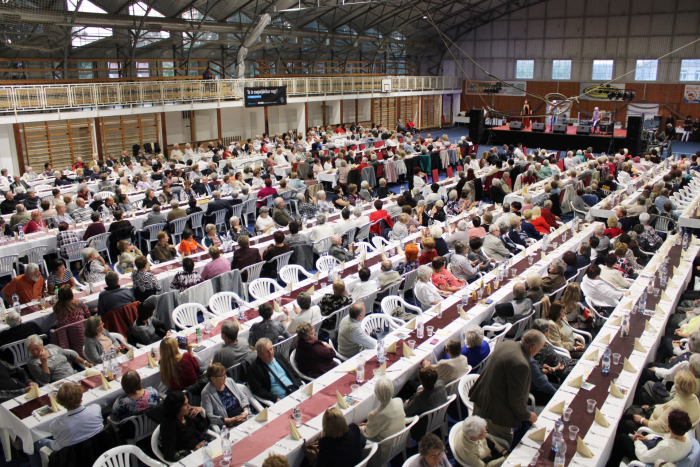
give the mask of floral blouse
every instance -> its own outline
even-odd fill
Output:
[[[322,316],[329,316],[334,312],[352,303],[352,299],[348,296],[339,296],[332,294],[325,294],[319,304]],[[322,329],[332,330],[335,329],[336,323],[336,317],[325,319],[322,323]]]
[[[447,214],[451,216],[455,216],[461,213],[462,212],[462,208],[460,208],[459,203],[456,201],[451,200],[447,202],[444,209],[446,213]]]
[[[635,275],[634,269],[626,258],[618,258],[616,264],[613,268],[620,271],[623,277],[628,278],[630,274]]]
[[[84,268],[84,275],[85,281],[94,283],[104,281],[106,273],[104,273],[104,267],[99,260],[94,260],[87,263]]]
[[[114,402],[111,417],[114,421],[120,421],[131,416],[133,416],[141,414],[147,410],[158,405],[160,398],[158,391],[152,387],[146,387],[142,396],[135,400],[126,395],[119,398]]]
[[[142,254],[138,248],[134,248],[134,250],[130,252],[123,252],[119,257],[119,267],[123,274],[129,273],[133,271],[135,266],[134,263],[136,256],[141,256]]]
[[[133,287],[138,290],[142,292],[149,290],[155,290],[160,291],[162,288],[154,273],[147,271],[134,270],[132,273],[132,277]]]
[[[398,272],[401,276],[416,269],[419,265],[418,261],[414,261],[408,262],[409,261],[405,261],[400,263],[396,266],[394,270]]]
[[[181,269],[175,276],[171,284],[171,288],[177,289],[181,292],[189,288],[202,282],[201,276],[198,272],[194,271],[192,273],[188,273]]]
[[[65,315],[60,317],[56,316],[57,321],[56,326],[58,328],[81,321],[90,317],[90,312],[86,305],[79,301],[75,309],[71,312]]]
[[[448,287],[460,287],[466,283],[457,279],[444,267],[441,272],[434,272],[431,277],[432,283],[440,290],[444,291]]]

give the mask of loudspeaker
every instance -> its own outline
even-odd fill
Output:
[[[567,125],[565,124],[555,124],[553,127],[553,133],[567,134]]]
[[[144,149],[147,154],[151,154],[152,152],[152,144],[150,143],[144,143]]]
[[[157,141],[153,143],[154,152],[157,154],[159,154],[161,153],[161,149],[158,141]]]
[[[639,156],[642,151],[642,139],[643,121],[641,116],[629,116],[627,123],[627,132],[625,144],[631,156]]]
[[[540,123],[534,122],[536,123],[532,123],[532,127],[531,128],[533,132],[544,132],[546,128],[545,124],[544,123]]]
[[[509,125],[510,130],[522,130],[523,126],[523,122],[521,121],[511,121]]]
[[[578,125],[577,127],[576,134],[583,135],[589,135],[591,131],[591,127],[587,125]]]
[[[484,111],[481,109],[471,109],[469,113],[470,122],[469,125],[469,135],[474,143],[475,144],[481,143],[484,131]]]

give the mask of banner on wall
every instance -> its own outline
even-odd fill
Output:
[[[684,96],[684,103],[700,104],[700,85],[685,85]]]
[[[244,107],[259,107],[268,106],[287,105],[287,86],[277,86],[275,87],[244,87]]]
[[[496,81],[466,81],[466,94],[468,95],[485,94],[485,89],[492,87],[496,84]],[[508,86],[504,86],[498,96],[525,96],[526,86],[527,82],[522,82],[504,81],[513,87],[514,85],[517,89]]]
[[[622,90],[625,88],[625,84],[617,83],[608,84],[604,85],[600,83],[580,83],[580,90],[579,94],[581,95],[580,99],[589,100],[608,100],[608,92]]]
[[[660,104],[644,103],[645,104],[629,102],[627,106],[627,117],[632,116],[641,116],[645,120],[650,120],[654,119],[654,117],[659,115]]]

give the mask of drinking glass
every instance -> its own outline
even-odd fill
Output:
[[[293,415],[294,423],[297,428],[300,428],[302,425],[302,414],[300,413],[294,413]]]
[[[576,441],[578,436],[579,431],[579,427],[572,425],[571,424],[568,428],[569,432],[569,439],[572,441]]]
[[[563,421],[568,422],[570,419],[573,409],[569,408],[568,408],[564,410],[562,417]]]
[[[588,413],[592,413],[595,411],[596,405],[596,400],[592,399],[588,399],[587,402],[587,409]]]
[[[558,245],[558,243],[556,242],[552,242],[551,245],[553,250],[557,250],[556,249]]]
[[[621,355],[622,354],[617,353],[613,353],[612,358],[612,359],[614,365],[618,365],[620,361]]]
[[[539,456],[539,452],[536,452],[534,456],[531,460],[528,466],[529,467],[535,467],[537,463]]]
[[[434,328],[433,326],[427,326],[426,328],[428,337],[432,337]]]
[[[409,348],[414,351],[416,342],[415,340],[409,340],[408,343]]]
[[[532,255],[528,255],[528,264],[531,266],[533,264],[533,260],[534,260]]]
[[[353,397],[357,397],[360,386],[358,384],[354,384],[352,385],[351,386],[351,394]]]
[[[660,293],[660,289],[655,287],[653,292],[655,297],[658,297]]]
[[[477,291],[477,296],[479,300],[481,300],[483,296],[483,292],[484,293],[482,288],[479,288]]]
[[[376,381],[381,376],[380,372],[381,373],[379,369],[374,369],[373,372],[373,377]]]

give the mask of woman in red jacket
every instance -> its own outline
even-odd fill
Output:
[[[296,345],[295,363],[300,373],[311,378],[316,378],[336,367],[337,363],[333,360],[337,354],[331,345],[318,340],[313,324],[304,322],[298,325],[296,331],[298,337]]]
[[[611,215],[607,220],[607,224],[608,228],[605,229],[604,233],[608,238],[612,239],[623,233],[623,230],[619,226],[617,217],[615,215]]]
[[[184,390],[189,386],[197,382],[200,368],[199,364],[193,354],[193,350],[189,340],[186,346],[186,353],[179,353],[177,338],[167,337],[161,341],[160,348],[160,365],[162,383],[172,391],[177,391]]]
[[[532,219],[530,222],[535,228],[539,232],[543,234],[550,234],[550,226],[546,220],[542,215],[541,209],[538,205],[532,209]]]
[[[31,213],[31,220],[25,225],[23,229],[25,234],[28,234],[41,231],[47,228],[47,225],[42,218],[40,211],[36,210]]]

